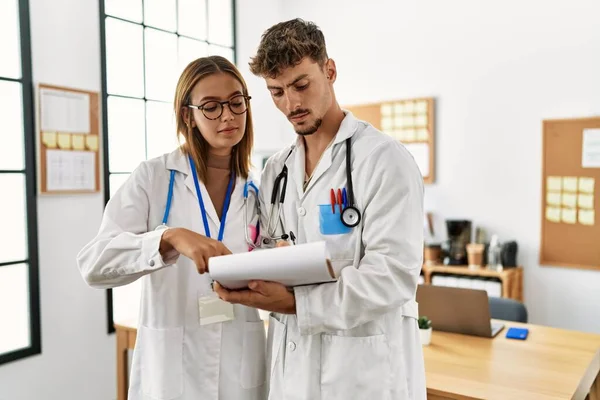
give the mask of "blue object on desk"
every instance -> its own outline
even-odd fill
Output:
[[[508,329],[506,334],[506,338],[513,339],[524,340],[527,338],[528,334],[528,329],[526,328],[518,328],[512,327]]]

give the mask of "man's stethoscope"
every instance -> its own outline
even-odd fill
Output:
[[[250,247],[256,248],[255,240],[259,235],[259,221],[256,225],[255,239],[253,240],[249,231],[251,221],[248,220],[249,195],[255,196],[255,206],[259,208],[258,189],[252,181],[246,181],[243,192],[244,202],[243,208],[245,240]],[[190,166],[192,173],[204,226],[205,234],[207,237],[211,237],[205,206],[201,192],[196,170],[193,160],[189,157]],[[220,227],[219,226],[218,240],[223,241],[225,223],[233,189],[233,184],[235,180],[235,175],[232,171],[231,176],[229,181],[223,208]],[[173,193],[173,189],[175,177],[175,170],[171,170],[169,184],[167,201],[162,221],[162,225],[166,226],[170,212]],[[260,216],[259,211],[256,215]]]
[[[293,145],[284,161],[284,164],[280,173],[276,176],[271,195],[266,234],[268,235],[262,240],[266,245],[272,240],[286,240],[291,236],[294,241],[293,232],[290,232],[290,236],[284,233],[280,236],[275,236],[277,228],[277,220],[273,224],[274,208],[279,193],[277,219],[281,224],[282,232],[285,232],[284,226],[282,218],[282,211],[286,193],[288,174],[288,169],[285,163],[290,156],[294,149]],[[359,211],[355,204],[354,199],[353,186],[351,170],[351,137],[345,140],[346,150],[346,174],[348,190],[347,189],[348,199],[348,205],[344,207],[340,217],[343,224],[351,229],[355,227],[361,222],[361,216]]]

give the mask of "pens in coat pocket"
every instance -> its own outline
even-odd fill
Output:
[[[336,197],[335,192],[333,188],[331,188],[330,191],[330,201],[332,209],[332,213],[335,214]]]
[[[347,195],[346,188],[343,188],[342,192],[343,208],[345,209],[348,205]]]
[[[342,213],[343,209],[343,200],[341,188],[340,190],[338,187],[337,192],[337,203],[339,207],[340,214]]]

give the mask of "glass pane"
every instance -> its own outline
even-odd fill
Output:
[[[143,35],[142,26],[109,18],[106,18],[106,47],[107,79],[108,92],[112,94],[117,94],[135,97],[144,97],[143,44]]]
[[[178,0],[178,31],[180,34],[204,40],[206,39],[206,0]]]
[[[175,32],[176,28],[176,4],[175,0],[144,0],[144,21],[145,25],[149,25],[158,28]]]
[[[24,169],[24,153],[22,99],[21,92],[21,84],[17,82],[0,81],[0,136],[2,137],[0,148],[0,170],[17,170]]]
[[[108,96],[108,124],[109,146],[109,170],[117,172],[132,172],[145,158],[146,149],[145,142],[145,125],[144,104],[143,100],[128,99]]]
[[[2,327],[0,330],[0,355],[9,352],[29,347],[31,345],[30,338],[30,316],[29,297],[28,268],[28,264],[17,264],[0,267],[0,321],[2,321]]]
[[[105,0],[105,14],[110,15],[117,17],[130,20],[134,22],[141,23],[142,21],[142,0]]]
[[[19,13],[17,0],[2,0],[0,4],[0,52],[2,61],[0,63],[0,76],[21,79],[20,39],[19,24]]]
[[[26,213],[25,182],[25,175],[22,173],[4,173],[0,175],[0,188],[2,188],[2,195],[0,199],[1,208],[6,211],[3,223],[3,229],[0,229],[0,257],[0,262],[6,262],[19,261],[27,259]]]
[[[146,98],[167,101],[172,101],[174,96],[177,77],[177,35],[158,31],[154,29],[145,28],[145,52]]]
[[[208,38],[209,42],[231,47],[233,46],[233,22],[232,1],[228,0],[209,0],[208,7]]]
[[[109,177],[109,181],[110,197],[113,197],[117,191],[129,177],[131,175],[127,173],[128,174],[110,174]]]
[[[178,145],[175,124],[175,117],[171,103],[164,103],[148,101],[146,104],[147,132],[147,158],[150,159],[172,151],[179,146]]]
[[[141,296],[141,279],[127,285],[118,287],[113,289],[113,321],[116,323],[137,323],[139,312],[139,307]]]
[[[208,43],[182,37],[179,37],[178,59],[179,69],[180,74],[190,62],[197,59],[208,55]]]
[[[209,55],[219,55],[224,57],[231,61],[232,63],[236,63],[234,61],[234,53],[233,49],[229,48],[222,47],[220,46],[210,45],[209,48]]]

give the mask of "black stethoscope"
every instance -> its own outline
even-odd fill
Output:
[[[289,236],[284,233],[281,236],[275,236],[277,227],[277,223],[273,224],[274,207],[279,193],[278,218],[280,222],[286,192],[288,176],[288,169],[285,163],[288,159],[295,148],[292,147],[286,157],[281,172],[276,176],[270,199],[270,207],[266,232],[267,236],[264,240],[266,244],[271,240],[287,240]],[[353,228],[360,224],[361,218],[360,212],[356,206],[354,200],[353,186],[351,170],[351,137],[345,140],[346,148],[346,173],[348,190],[347,191],[348,204],[343,209],[340,217],[342,222],[346,227]],[[283,225],[281,221],[283,232],[285,232]],[[281,192],[278,190],[281,188]]]

